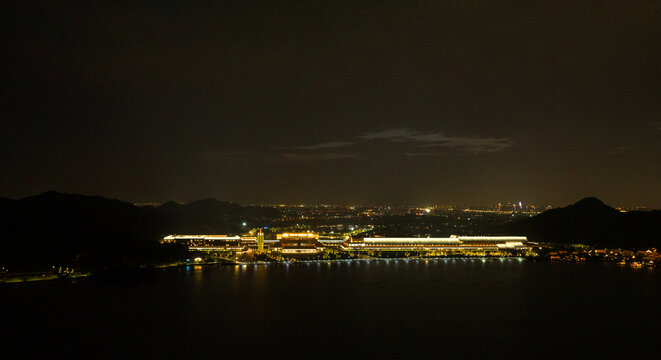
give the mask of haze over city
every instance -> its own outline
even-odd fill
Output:
[[[209,197],[241,203],[440,204],[447,203],[482,204],[515,201],[563,206],[593,195],[612,205],[661,207],[661,161],[661,89],[660,3],[656,1],[556,2],[517,3],[515,7],[499,2],[301,2],[281,4],[254,4],[242,1],[196,4],[169,2],[97,2],[77,4],[20,1],[2,3],[3,103],[0,137],[0,197],[19,198],[49,190],[105,196],[132,202],[190,201]]]

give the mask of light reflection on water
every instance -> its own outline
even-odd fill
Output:
[[[7,344],[34,342],[34,329],[39,329],[39,344],[54,358],[76,351],[92,353],[102,347],[109,358],[138,352],[145,357],[267,357],[287,344],[286,339],[295,339],[297,351],[289,353],[291,358],[314,355],[321,358],[382,357],[412,357],[428,350],[436,359],[440,353],[464,358],[473,355],[508,356],[514,351],[526,354],[544,353],[562,358],[567,348],[579,349],[575,356],[596,355],[607,341],[632,352],[658,351],[659,295],[659,273],[598,264],[560,264],[491,260],[423,259],[417,260],[285,264],[212,267],[197,266],[164,272],[152,283],[129,286],[83,282],[72,284],[49,283],[4,287],[0,303],[1,309],[12,309],[3,314],[3,325],[13,330],[5,339]]]
[[[442,259],[430,258],[340,262],[316,262],[262,265],[200,266],[164,271],[153,282],[134,286],[122,286],[85,282],[70,285],[56,283],[4,288],[0,303],[3,309],[13,309],[5,315],[7,327],[28,339],[36,328],[41,329],[40,340],[57,355],[68,345],[58,334],[63,333],[75,340],[77,345],[94,347],[112,342],[111,356],[127,353],[131,341],[154,357],[192,356],[217,357],[230,354],[248,357],[268,356],[292,339],[302,354],[337,358],[337,353],[367,356],[411,356],[410,349],[441,349],[466,355],[481,351],[496,355],[507,355],[512,349],[512,339],[516,339],[516,351],[531,353],[553,349],[556,339],[562,339],[563,346],[578,344],[595,352],[605,340],[630,349],[648,349],[658,343],[658,324],[661,320],[658,304],[661,280],[659,271],[643,271],[600,264],[570,264],[536,263],[511,259]],[[43,319],[47,319],[49,327],[43,327]],[[98,304],[106,304],[100,312]]]

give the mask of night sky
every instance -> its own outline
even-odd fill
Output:
[[[209,197],[241,203],[434,204],[482,204],[509,200],[564,205],[594,195],[611,205],[661,207],[661,1],[454,1],[407,1],[363,3],[358,1],[216,2],[195,5],[164,1],[69,2],[49,1],[5,1],[0,4],[2,100],[0,123],[0,196],[18,198],[49,190],[107,196],[133,202],[189,201]]]

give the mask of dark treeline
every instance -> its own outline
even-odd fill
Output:
[[[121,264],[136,264],[155,263],[185,258],[188,250],[183,246],[158,244],[161,238],[169,234],[198,233],[231,234],[241,232],[242,223],[267,222],[279,215],[277,209],[243,207],[239,205],[210,199],[184,205],[167,203],[159,207],[138,207],[126,202],[97,197],[49,192],[20,200],[0,199],[0,265],[14,271],[44,269],[54,265],[91,269]]]

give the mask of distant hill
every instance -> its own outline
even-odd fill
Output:
[[[543,242],[563,244],[587,244],[604,247],[623,248],[638,248],[661,247],[661,211],[657,210],[646,212],[637,211],[623,213],[607,205],[595,198],[585,198],[575,204],[562,208],[551,209],[534,217],[508,225],[506,232],[512,234],[516,233],[528,236],[530,240]]]
[[[157,243],[164,235],[176,233],[238,233],[241,228],[241,221],[255,222],[272,215],[277,216],[277,212],[260,211],[210,199],[185,205],[167,203],[157,208],[149,207],[138,207],[126,202],[99,197],[60,193],[52,191],[18,200],[0,198],[0,264],[13,270],[54,264],[61,265],[77,265],[85,267],[105,266],[112,264],[163,260],[181,255],[185,250],[168,248]]]

